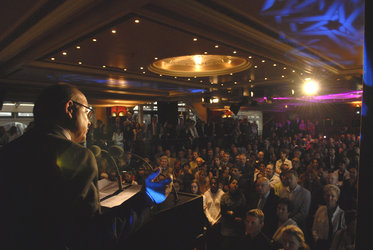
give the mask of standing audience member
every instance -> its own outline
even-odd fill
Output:
[[[309,191],[298,184],[298,173],[294,170],[290,170],[286,172],[285,178],[287,179],[288,186],[281,189],[279,193],[279,198],[288,198],[291,202],[293,208],[290,212],[290,218],[297,222],[298,226],[302,227],[305,226],[306,219],[309,213],[310,206],[311,200],[311,195],[310,191]]]
[[[270,187],[269,180],[265,177],[260,177],[256,182],[255,186],[256,188],[256,195],[250,198],[254,204],[250,207],[255,208],[262,210],[265,216],[264,221],[263,232],[266,236],[270,238],[273,234],[275,230],[276,224],[276,209],[279,198]]]
[[[324,197],[326,204],[325,206],[320,206],[315,214],[314,221],[312,229],[312,233],[314,241],[314,245],[315,249],[321,249],[319,250],[329,249],[334,236],[337,230],[345,229],[345,225],[344,212],[338,205],[338,201],[340,193],[340,189],[336,186],[331,184],[329,184],[324,187]]]
[[[218,186],[218,181],[215,177],[210,180],[210,187],[203,195],[203,207],[205,215],[208,221],[207,232],[207,248],[213,250],[218,248],[219,236],[219,222],[221,218],[221,199],[224,193]]]
[[[270,187],[273,188],[274,188],[277,183],[281,182],[280,178],[277,172],[276,174],[275,171],[273,163],[268,163],[264,171],[266,177],[269,179],[270,183]]]
[[[345,229],[341,229],[336,232],[332,242],[331,245],[330,250],[354,250],[355,248],[356,226],[356,210],[348,210],[350,211],[345,211],[345,219],[346,227]]]
[[[308,250],[310,249],[308,245],[306,244],[304,234],[302,230],[298,227],[294,225],[287,225],[289,226],[284,227],[282,231],[281,241],[284,250]]]
[[[271,245],[277,248],[281,248],[281,239],[282,229],[287,226],[289,225],[293,225],[297,226],[296,222],[293,219],[289,218],[289,211],[291,210],[291,206],[290,202],[287,198],[283,198],[278,201],[278,204],[276,210],[277,221],[276,230],[272,237],[272,243]]]
[[[262,210],[258,209],[252,209],[246,213],[245,224],[245,236],[241,241],[241,245],[239,249],[246,250],[271,250],[270,244],[270,240],[262,231],[264,223],[265,216]]]
[[[281,173],[282,169],[281,171],[281,167],[284,163],[285,164],[288,166],[288,169],[292,169],[292,163],[288,158],[287,160],[287,155],[285,150],[282,150],[280,153],[280,159],[276,161],[276,166],[275,164],[276,172],[277,174]]]
[[[222,216],[221,227],[220,233],[222,238],[221,247],[222,250],[232,250],[239,249],[240,239],[244,234],[244,230],[243,217],[245,213],[246,207],[246,201],[244,195],[240,191],[238,187],[238,180],[233,178],[229,181],[229,191],[222,196],[221,203],[221,212]]]

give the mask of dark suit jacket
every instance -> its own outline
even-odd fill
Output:
[[[276,211],[279,198],[274,192],[272,188],[265,202],[264,206],[262,210],[264,214],[264,226],[262,230],[262,231],[268,238],[272,238],[273,235],[276,229],[277,218]],[[253,198],[252,197],[252,201],[249,205],[251,210],[252,209],[257,208],[257,206],[259,199],[259,197],[256,192]]]
[[[88,149],[67,139],[60,128],[35,128],[14,141],[8,144],[0,150],[0,190],[2,191],[0,211],[1,230],[0,239],[1,244],[4,249],[91,249],[113,249],[124,242],[150,218],[150,207],[153,203],[143,190],[121,205],[102,213],[97,188],[97,164],[93,153]]]
[[[65,248],[93,217],[100,213],[100,208],[96,183],[98,170],[95,157],[91,151],[65,138],[61,129],[55,128],[51,130],[34,129],[0,150],[1,173],[1,186],[2,196],[1,221],[6,232],[2,241],[5,245],[10,244],[13,248],[22,249],[46,249]]]

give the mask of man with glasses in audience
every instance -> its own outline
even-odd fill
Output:
[[[97,183],[97,176],[98,172],[96,160],[92,152],[82,145],[85,141],[93,111],[83,93],[73,86],[68,84],[58,84],[46,88],[35,102],[34,111],[35,127],[16,140],[2,148],[0,152],[1,172],[0,187],[3,193],[0,220],[5,230],[0,239],[5,249],[111,249],[116,244],[111,226],[111,216],[101,213]],[[166,198],[162,195],[164,184],[169,181],[151,184],[153,179],[157,173],[153,173],[146,182],[148,186],[134,200],[121,207],[123,226],[127,233],[131,231],[133,226],[138,226],[143,218],[140,214],[144,212],[153,202],[160,203]]]

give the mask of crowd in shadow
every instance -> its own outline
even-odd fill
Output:
[[[205,236],[203,249],[354,249],[357,196],[357,181],[359,158],[359,136],[349,129],[349,125],[341,124],[328,131],[316,122],[298,120],[269,122],[264,126],[262,135],[258,135],[258,125],[245,119],[223,119],[219,122],[205,123],[201,121],[182,120],[175,126],[171,124],[159,124],[155,116],[148,126],[129,119],[122,121],[118,118],[107,128],[99,120],[91,130],[87,143],[96,156],[99,168],[99,178],[116,179],[118,175],[103,156],[101,152],[108,152],[115,159],[123,184],[143,184],[146,177],[156,167],[164,169],[173,176],[173,184],[176,191],[203,195],[203,207],[205,215]]]

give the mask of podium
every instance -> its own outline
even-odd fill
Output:
[[[129,238],[123,249],[133,249],[138,250],[142,249],[183,250],[189,250],[193,249],[197,238],[203,231],[203,227],[205,219],[203,211],[203,200],[202,196],[185,193],[178,193],[178,200],[176,201],[172,192],[164,202],[153,207],[152,210],[153,215],[150,221],[146,224],[142,226],[142,228]]]

